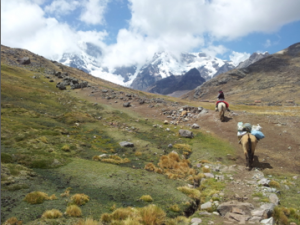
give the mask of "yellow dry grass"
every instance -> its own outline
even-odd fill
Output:
[[[66,210],[66,214],[71,217],[78,217],[82,216],[82,212],[80,208],[76,205],[72,205],[68,206]]]
[[[51,210],[47,210],[43,213],[41,218],[50,219],[54,219],[62,217],[63,214],[58,210],[57,209],[53,209]]]
[[[119,165],[120,164],[128,163],[131,161],[127,158],[122,159],[122,158],[116,155],[113,155],[108,158],[99,159],[101,160],[99,161],[110,163]]]
[[[143,224],[148,225],[159,225],[164,224],[166,218],[166,214],[162,209],[157,206],[152,204],[153,205],[150,205],[140,209],[139,211],[142,219]]]
[[[73,225],[102,225],[102,223],[98,221],[94,220],[91,218],[86,218],[85,220],[81,220],[79,221],[75,224]]]
[[[180,150],[188,152],[192,152],[192,147],[190,145],[186,144],[175,144],[173,147]]]
[[[84,194],[76,194],[71,197],[71,202],[79,206],[86,204],[89,200],[89,196],[88,196]]]
[[[140,197],[140,200],[147,202],[152,202],[153,200],[153,198],[149,195],[144,195]]]
[[[63,197],[69,197],[70,192],[71,188],[72,187],[69,187],[65,190],[66,191],[59,196]]]
[[[52,195],[50,198],[46,193],[38,191],[37,191],[29,193],[25,196],[24,201],[25,201],[31,204],[38,204],[42,203],[46,200],[52,200],[57,199],[55,195]]]
[[[24,222],[20,221],[15,217],[12,217],[8,219],[2,224],[7,225],[22,225],[23,223]]]
[[[179,187],[176,189],[187,195],[191,198],[196,199],[200,199],[201,195],[201,192],[199,190],[192,188],[190,188],[186,186],[181,186],[183,187]]]
[[[196,173],[195,169],[191,168],[189,160],[185,159],[180,159],[179,155],[174,152],[172,152],[167,155],[163,155],[160,159],[157,167],[152,163],[150,163],[146,164],[145,168],[146,170],[162,174],[164,174],[170,179],[181,179],[186,177],[189,175],[195,175]]]

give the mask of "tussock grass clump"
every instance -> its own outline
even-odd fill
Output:
[[[106,223],[128,225],[142,225],[140,224],[149,225],[159,225],[163,224],[166,220],[166,214],[162,209],[155,205],[152,204],[142,208],[134,208],[130,207],[124,208],[120,208],[116,209],[112,214],[105,213],[101,215],[101,221]]]
[[[40,204],[42,203],[46,200],[52,200],[57,199],[55,195],[52,195],[50,198],[46,193],[38,191],[37,191],[29,193],[25,196],[24,201],[25,201],[31,204]]]
[[[170,206],[170,210],[174,212],[180,212],[181,211],[178,205],[176,204]]]
[[[64,145],[62,145],[64,146],[60,149],[66,152],[69,152],[70,150],[70,146],[66,144]]]
[[[166,225],[188,225],[190,224],[190,220],[192,220],[183,216],[178,216],[180,217],[177,217],[173,219],[167,219],[165,222]]]
[[[116,155],[112,155],[108,158],[104,158],[100,160],[103,162],[105,162],[120,165],[118,164],[123,164],[128,163],[131,161],[127,158],[122,159],[122,158]]]
[[[79,207],[76,205],[72,205],[68,206],[66,210],[66,214],[71,217],[78,217],[82,216],[82,212],[80,208],[81,207]]]
[[[210,169],[206,167],[203,167],[202,169],[203,173],[210,173]]]
[[[153,200],[153,198],[149,195],[145,195],[141,196],[140,200],[147,202],[152,202]]]
[[[180,159],[179,155],[175,152],[172,152],[167,155],[165,155],[161,156],[157,167],[152,163],[150,163],[146,164],[145,168],[146,170],[167,175],[168,179],[175,179],[184,178],[188,176],[189,175],[195,175],[196,171],[192,168],[191,169],[189,160],[185,159]]]
[[[102,223],[98,221],[94,220],[91,218],[86,218],[85,220],[81,220],[79,221],[75,224],[73,225],[102,225]]]
[[[23,223],[24,222],[20,221],[15,217],[12,217],[10,218],[5,221],[3,225],[22,225]]]
[[[41,218],[52,219],[54,219],[62,217],[63,214],[58,210],[57,209],[53,209],[51,210],[47,210],[43,213]]]
[[[187,195],[191,198],[196,199],[200,199],[201,195],[201,192],[199,190],[187,187],[188,186],[181,186],[183,187],[179,187],[176,189]]]
[[[183,152],[187,152],[189,155],[192,151],[192,147],[190,145],[186,144],[176,144],[172,147],[182,151]]]
[[[280,184],[274,180],[272,180],[269,182],[269,186],[272,187],[276,188],[280,188]]]
[[[135,154],[135,156],[141,156],[142,154],[142,152],[138,151],[136,151]]]
[[[44,142],[42,143],[48,144],[48,139],[44,136],[43,136],[39,138],[39,141]]]
[[[63,197],[69,197],[70,191],[70,190],[73,188],[69,187],[65,190],[66,191],[59,196]]]
[[[166,218],[166,214],[162,209],[157,206],[152,204],[153,205],[150,205],[140,209],[139,211],[142,219],[143,224],[148,225],[158,224],[157,225],[163,224]]]
[[[129,217],[134,217],[135,215],[135,213],[134,208],[128,207],[126,208],[119,208],[114,211],[110,216],[111,220],[124,220],[128,218]]]
[[[76,194],[71,197],[71,202],[79,206],[86,204],[89,200],[89,196],[88,196],[84,194]]]

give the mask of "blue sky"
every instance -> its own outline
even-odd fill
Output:
[[[3,0],[1,10],[1,43],[10,47],[24,48],[48,58],[58,58],[63,52],[80,52],[86,42],[90,42],[102,48],[104,56],[98,61],[110,67],[143,63],[151,58],[156,51],[168,51],[177,56],[182,52],[204,52],[222,59],[231,60],[236,64],[244,60],[254,52],[263,52],[267,51],[272,54],[300,41],[300,0],[294,0],[144,0],[24,0]]]

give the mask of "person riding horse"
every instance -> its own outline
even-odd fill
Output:
[[[218,102],[217,100],[215,111],[218,111],[218,103],[223,102],[226,104],[226,108],[229,113],[230,111],[230,110],[228,106],[228,104],[229,103],[225,102],[225,96],[222,90],[219,90],[219,93],[217,97],[218,98]]]

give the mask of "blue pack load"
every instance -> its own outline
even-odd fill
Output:
[[[251,130],[251,134],[255,136],[258,140],[263,139],[265,137],[263,133],[261,131],[257,130]]]

